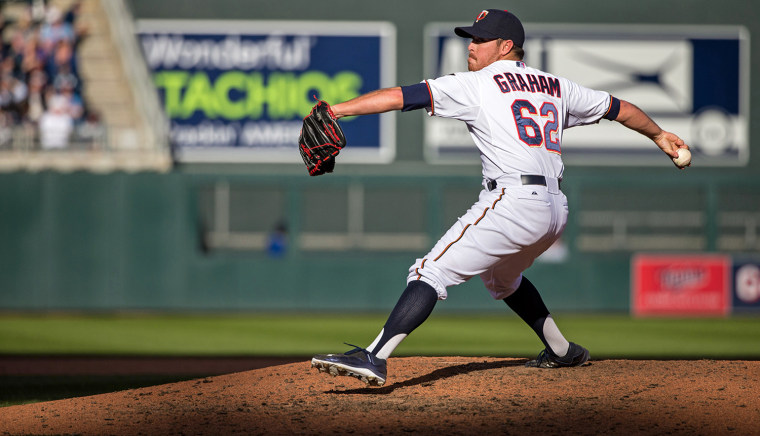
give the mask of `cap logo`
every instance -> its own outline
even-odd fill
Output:
[[[488,15],[488,11],[487,10],[483,10],[477,17],[475,21],[477,22],[483,19]]]

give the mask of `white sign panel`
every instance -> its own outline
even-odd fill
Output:
[[[615,96],[635,104],[650,114],[661,127],[679,134],[692,148],[695,160],[702,166],[746,165],[749,155],[748,118],[749,113],[749,35],[744,27],[706,26],[695,27],[671,26],[665,30],[660,26],[540,25],[526,24],[525,62],[529,65],[569,79],[590,88],[608,91]],[[603,121],[596,125],[565,130],[563,138],[563,158],[567,164],[598,165],[671,165],[647,138],[613,123]],[[478,154],[464,124],[458,121],[434,118],[425,121],[425,139],[426,159],[435,163],[478,161]],[[432,23],[426,27],[426,77],[432,78],[466,69],[468,40],[454,35],[453,30],[459,23]]]

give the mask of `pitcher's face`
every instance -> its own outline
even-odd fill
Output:
[[[473,37],[468,47],[468,71],[478,71],[496,61],[500,59],[500,53],[499,40],[495,39],[488,40],[476,37]]]

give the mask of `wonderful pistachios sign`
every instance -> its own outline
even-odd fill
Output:
[[[369,91],[392,85],[395,81],[395,29],[391,24],[379,22],[345,23],[254,21],[141,20],[137,23],[138,35],[145,59],[166,114],[171,123],[170,137],[177,160],[190,162],[300,162],[297,140],[303,118],[319,98],[331,103],[344,101]],[[395,127],[392,113],[341,119],[349,145],[340,155],[341,163],[370,163],[391,161],[395,153]]]

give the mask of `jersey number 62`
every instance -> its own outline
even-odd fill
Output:
[[[558,136],[558,112],[554,104],[549,102],[543,103],[539,111],[530,101],[524,100],[515,100],[511,107],[514,117],[519,137],[523,142],[532,147],[539,147],[545,144],[546,150],[561,154],[560,145]],[[537,120],[543,124],[543,129],[533,118],[540,114]]]

